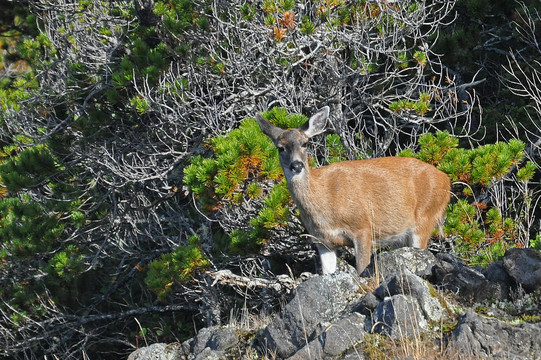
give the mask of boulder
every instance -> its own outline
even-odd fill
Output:
[[[327,325],[323,331],[314,339],[300,349],[292,356],[287,359],[291,360],[318,359],[334,359],[356,345],[367,333],[364,329],[365,316],[357,313],[352,313],[338,320],[337,322]]]
[[[182,360],[186,358],[181,346],[179,343],[166,344],[162,343],[156,343],[145,347],[140,348],[133,352],[129,355],[128,360]]]
[[[416,275],[406,270],[400,273],[396,273],[387,280],[376,289],[375,295],[381,299],[383,299],[388,296],[398,295],[400,294],[409,296],[416,300],[423,315],[428,321],[440,321],[444,314],[444,307],[442,306],[443,298],[441,299],[435,297],[435,291],[431,289],[425,281]]]
[[[510,286],[515,284],[514,280],[508,274],[503,265],[503,261],[500,260],[490,264],[489,266],[485,268],[480,270],[483,275],[490,281],[496,283],[501,283]]]
[[[541,289],[541,251],[530,248],[513,248],[508,250],[507,250],[503,258],[503,267],[509,275],[511,277],[527,291],[533,291]]]
[[[280,358],[286,358],[292,355],[300,348],[307,345],[321,333],[321,325],[325,323],[331,323],[340,317],[352,299],[359,297],[356,292],[359,288],[357,279],[349,273],[339,272],[336,273],[313,277],[298,286],[292,299],[284,308],[269,324],[264,330],[260,339],[261,346],[275,353]]]
[[[462,260],[451,254],[445,253],[441,253],[436,255],[438,262],[433,268],[434,282],[442,288],[456,293],[462,298],[467,300],[482,301],[489,299],[494,299],[503,300],[507,299],[509,291],[508,284],[490,281],[478,270],[468,267]]]
[[[402,271],[405,269],[418,276],[426,279],[432,276],[432,269],[438,262],[435,256],[429,250],[409,247],[405,247],[386,252],[382,252],[376,255],[375,258],[361,275],[367,277],[374,276],[377,272],[380,276],[381,279],[385,279],[398,271]]]
[[[418,304],[416,300],[410,296],[400,294],[385,298],[377,307],[373,315],[373,332],[386,335],[393,339],[407,338],[417,336],[429,325],[420,312]]]
[[[227,351],[239,344],[240,339],[239,338],[238,330],[233,327],[224,327],[216,326],[214,327],[204,328],[199,331],[196,336],[184,342],[182,345],[184,352],[190,356],[186,356],[188,360],[211,359],[225,359],[226,357]]]
[[[541,333],[541,324],[523,323],[516,325],[512,325],[506,322],[496,319],[483,317],[471,311],[469,311],[460,317],[458,323],[453,332],[453,337],[447,348],[460,353],[468,358],[513,359],[519,360],[536,359],[541,359],[541,342],[538,340]]]
[[[359,300],[357,304],[352,308],[352,311],[361,313],[367,316],[371,316],[373,312],[377,307],[382,300],[377,298],[371,291],[362,296]]]

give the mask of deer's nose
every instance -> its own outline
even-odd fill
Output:
[[[295,161],[290,164],[290,169],[293,173],[298,174],[301,172],[304,167],[304,164],[300,161]]]

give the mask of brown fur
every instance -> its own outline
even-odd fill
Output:
[[[356,268],[360,274],[368,264],[372,248],[382,246],[414,246],[426,248],[433,230],[443,218],[450,198],[450,178],[435,167],[413,158],[388,157],[365,160],[339,162],[316,169],[309,169],[306,151],[302,145],[312,136],[323,131],[329,108],[325,108],[309,119],[309,127],[305,126],[298,129],[282,130],[267,123],[260,117],[256,117],[262,129],[276,144],[280,150],[280,161],[285,174],[290,192],[300,211],[301,218],[308,231],[321,244],[331,251],[341,246],[354,246],[356,254]],[[297,172],[290,168],[296,162],[302,163],[302,170]]]

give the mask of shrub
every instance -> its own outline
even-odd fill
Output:
[[[259,203],[257,214],[245,223],[238,223],[229,233],[229,242],[220,245],[220,251],[231,254],[243,254],[256,252],[269,236],[268,230],[283,227],[289,222],[291,199],[279,162],[277,150],[268,137],[261,132],[257,123],[254,119],[249,118],[242,121],[239,127],[225,135],[212,138],[207,145],[210,151],[207,157],[200,155],[193,157],[184,171],[184,182],[200,201],[203,210],[209,213],[217,211],[226,212],[245,202],[255,201]],[[273,108],[262,115],[279,127],[297,127],[306,121],[305,115],[289,114],[284,108]]]
[[[449,205],[444,228],[445,235],[457,237],[456,250],[464,258],[474,264],[486,265],[504,254],[506,249],[516,246],[523,246],[524,239],[519,238],[519,222],[524,214],[519,211],[503,216],[495,204],[490,205],[490,196],[487,200],[487,193],[491,186],[508,180],[511,188],[518,189],[532,179],[535,173],[535,165],[529,161],[525,161],[524,142],[514,139],[507,142],[501,142],[481,146],[471,149],[458,148],[458,140],[445,131],[439,131],[435,134],[425,134],[419,137],[419,150],[415,154],[410,148],[401,152],[399,156],[413,156],[434,165],[449,175],[454,184],[453,188],[458,199]],[[511,172],[516,174],[516,179],[510,176]],[[479,198],[486,199],[480,202]]]
[[[189,237],[188,244],[179,246],[173,251],[163,255],[158,259],[153,261],[149,264],[145,282],[149,289],[157,295],[159,300],[165,300],[170,293],[172,286],[175,282],[182,283],[190,282],[193,278],[196,272],[205,268],[210,264],[200,247],[198,236]]]

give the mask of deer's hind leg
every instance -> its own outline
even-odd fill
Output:
[[[360,275],[369,264],[372,250],[372,235],[370,231],[360,230],[355,235],[353,242],[355,250],[356,268],[358,274]]]

